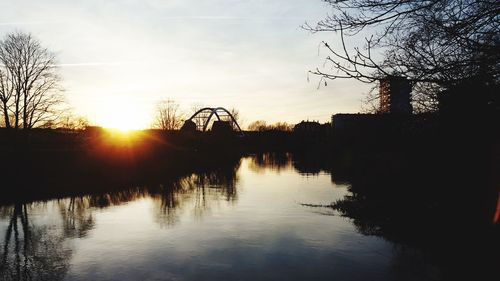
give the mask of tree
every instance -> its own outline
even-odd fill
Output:
[[[249,124],[248,129],[250,131],[292,131],[293,129],[293,125],[289,124],[286,122],[277,122],[273,124],[268,125],[264,120],[258,120]]]
[[[268,130],[285,131],[292,131],[294,127],[294,126],[286,122],[277,122],[273,124],[268,126]]]
[[[433,109],[441,93],[456,91],[463,85],[474,84],[467,88],[481,87],[483,91],[473,94],[477,97],[482,93],[492,94],[498,90],[500,72],[499,68],[500,64],[500,2],[495,0],[341,0],[325,0],[335,12],[313,26],[305,25],[305,28],[313,32],[334,32],[339,34],[339,48],[333,46],[326,42],[321,42],[330,54],[325,60],[332,66],[332,71],[317,69],[310,72],[324,79],[353,78],[369,84],[383,77],[392,75],[407,77],[413,84],[413,100],[417,107]],[[364,46],[356,46],[350,49],[346,39],[355,37],[361,34],[371,34],[365,37]],[[478,97],[488,103],[496,97]]]
[[[179,110],[179,105],[175,101],[168,99],[158,102],[156,109],[156,115],[155,120],[153,126],[160,129],[165,130],[175,130],[180,128],[182,124],[182,115]]]
[[[251,131],[263,131],[267,130],[267,123],[265,121],[261,120],[258,120],[253,122],[248,125],[248,130]]]
[[[71,112],[66,112],[66,113],[62,115],[58,118],[57,123],[51,125],[55,126],[58,128],[66,129],[71,130],[83,130],[89,126],[89,121],[86,117],[77,115]]]
[[[234,130],[237,130],[236,125],[237,123],[241,128],[242,127],[244,123],[242,118],[241,118],[239,110],[233,107],[229,111],[232,116],[233,117],[235,122],[232,121],[232,120],[230,121],[232,125]]]
[[[57,73],[54,54],[47,49],[41,46],[40,42],[30,34],[19,32],[7,34],[4,39],[0,42],[0,104],[3,116],[3,121],[7,128],[18,128],[29,129],[38,126],[43,126],[48,123],[52,123],[58,116],[61,112],[60,106],[63,101],[59,84],[60,79]]]

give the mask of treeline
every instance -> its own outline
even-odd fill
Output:
[[[171,99],[164,99],[157,102],[154,114],[154,120],[152,126],[153,129],[172,130],[177,130],[181,128],[185,120],[189,119],[192,115],[206,106],[198,105],[191,106],[190,110],[183,110],[175,100]],[[291,124],[286,122],[278,122],[271,124],[267,124],[267,122],[263,120],[259,120],[252,122],[245,126],[244,122],[238,109],[234,108],[230,108],[229,111],[241,128],[245,128],[249,131],[257,131],[261,132],[266,131],[282,131],[289,132],[293,131],[295,124]],[[199,125],[198,123],[204,120],[194,118],[192,121]]]
[[[261,131],[259,132],[266,131],[285,131],[290,132],[288,131],[293,131],[295,125],[294,124],[290,124],[286,122],[277,122],[273,124],[267,124],[266,121],[262,120],[258,120],[249,124],[247,129],[250,131]]]

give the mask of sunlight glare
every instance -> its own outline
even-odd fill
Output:
[[[96,124],[105,128],[118,130],[124,132],[132,130],[138,130],[147,128],[149,124],[150,114],[149,110],[145,110],[139,107],[135,101],[133,100],[124,99],[118,103],[114,101],[114,106],[104,108],[100,110],[96,118]]]

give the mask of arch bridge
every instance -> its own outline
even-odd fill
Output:
[[[226,109],[222,107],[214,107],[216,108],[208,107],[200,109],[193,114],[190,118],[186,120],[186,123],[191,121],[196,125],[196,129],[200,131],[206,131],[213,118],[215,122],[216,121],[225,121],[230,123],[233,130],[242,131],[239,125],[233,115]]]

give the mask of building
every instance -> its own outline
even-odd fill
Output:
[[[181,131],[194,132],[198,129],[197,128],[196,123],[189,119],[187,120],[186,120],[181,128]]]
[[[364,140],[385,140],[391,136],[399,136],[407,134],[408,132],[415,131],[414,127],[420,124],[424,117],[412,114],[412,109],[410,96],[411,90],[411,82],[404,77],[394,76],[389,76],[379,80],[379,96],[380,102],[378,114],[336,114],[332,116],[332,128],[337,140],[341,140],[347,143],[352,142],[357,142],[364,143]]]
[[[380,102],[379,113],[404,114],[412,114],[412,108],[410,100],[410,96],[411,88],[410,81],[404,77],[394,76],[389,76],[380,80],[379,92]]]
[[[228,134],[232,134],[234,131],[231,123],[232,122],[228,121],[217,120],[213,122],[212,129],[211,128],[212,133],[221,135]]]

